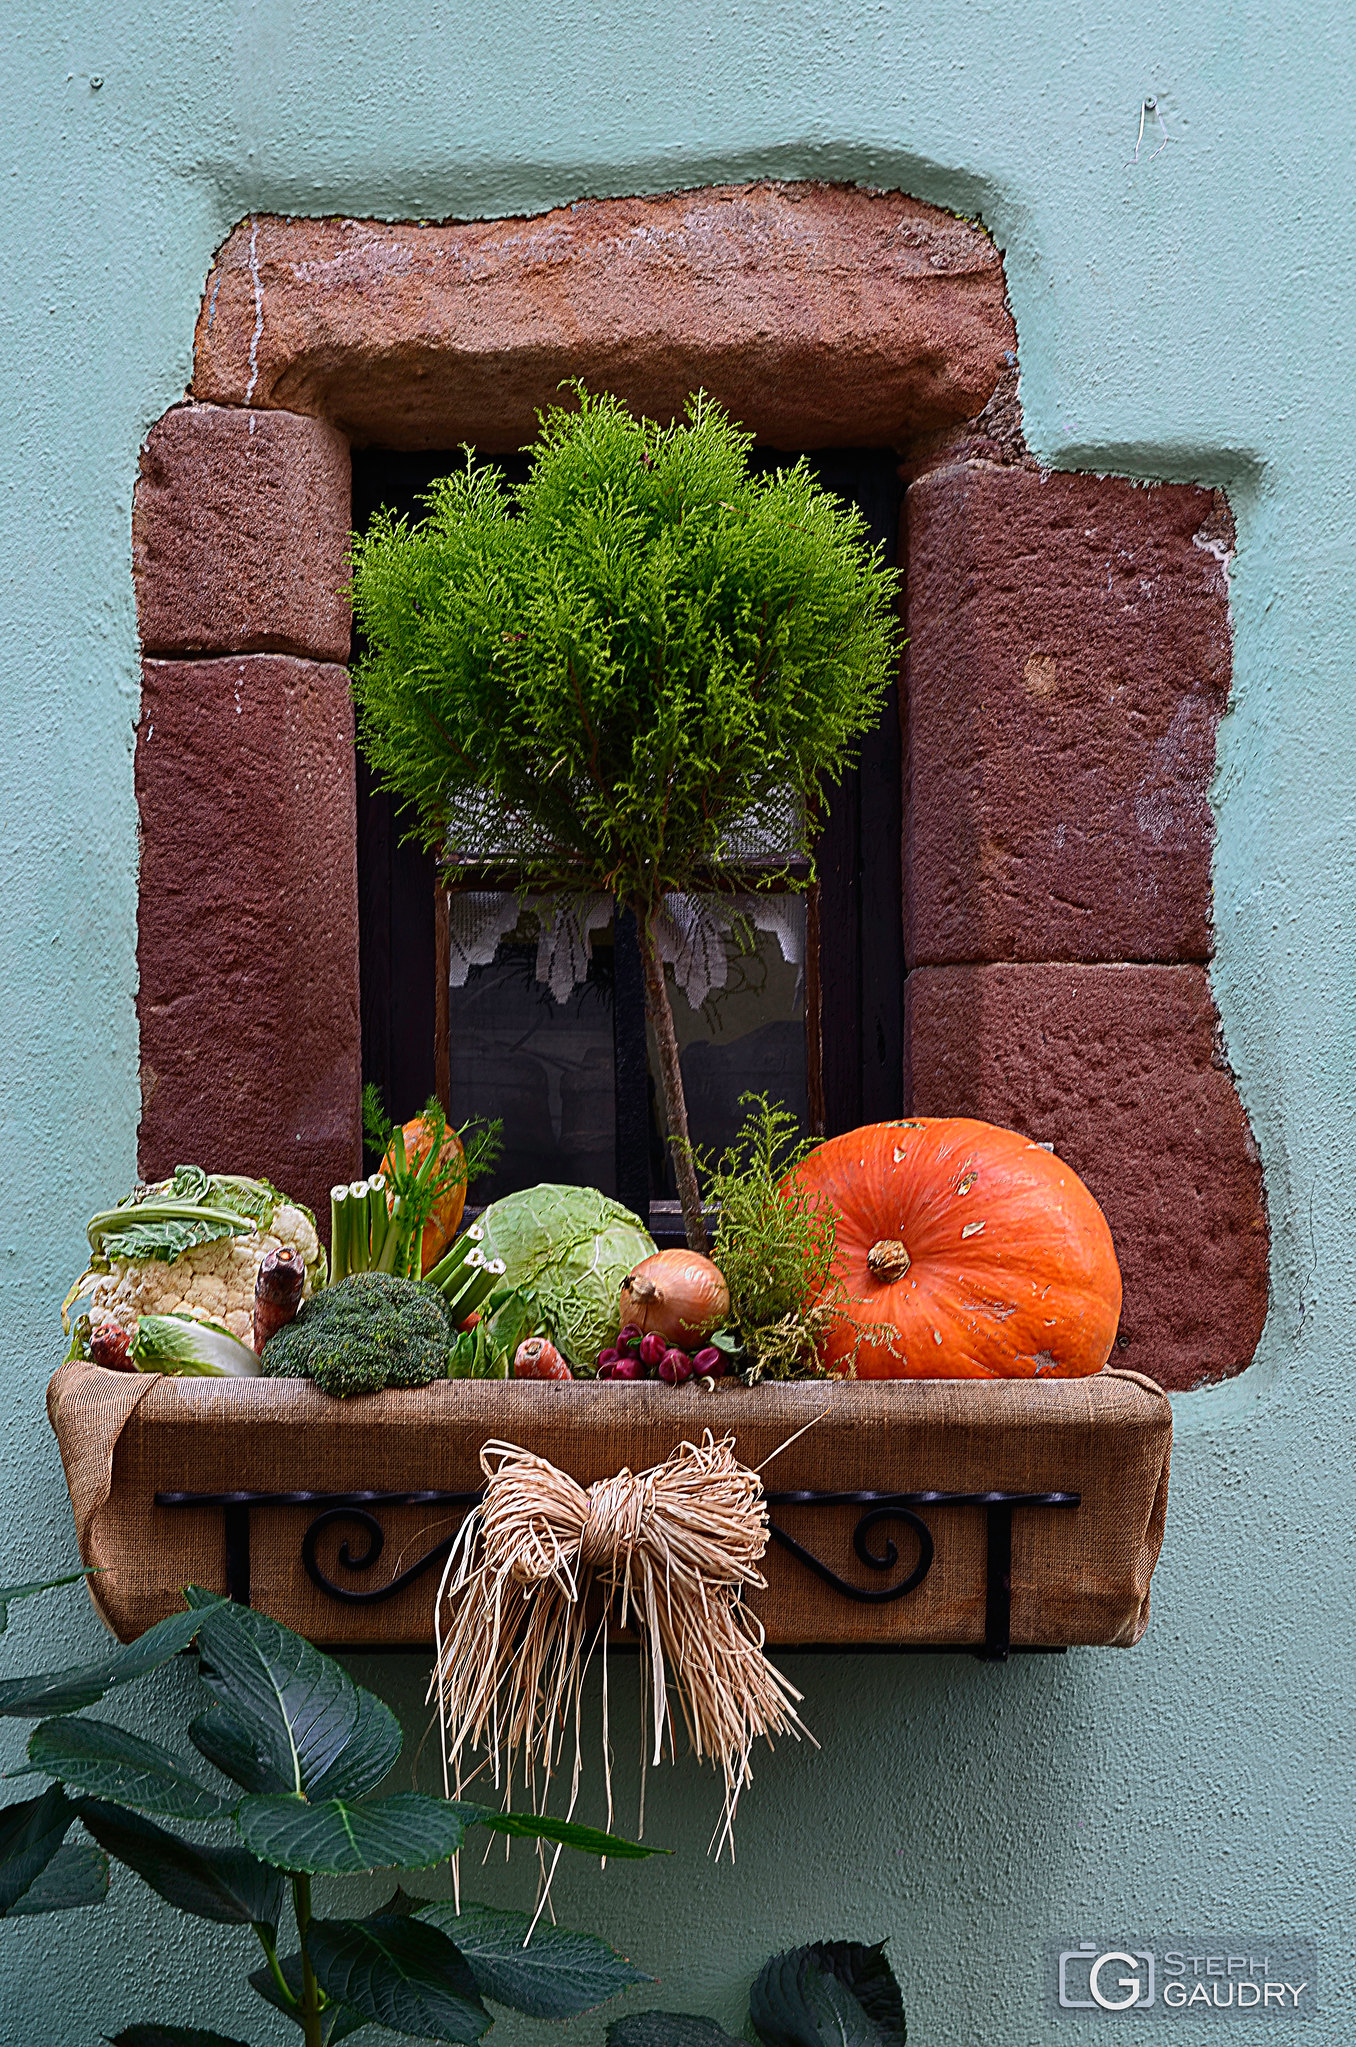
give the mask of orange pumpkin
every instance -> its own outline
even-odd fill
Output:
[[[824,1355],[829,1369],[869,1378],[1014,1378],[1083,1376],[1100,1370],[1112,1350],[1121,1307],[1122,1285],[1110,1230],[1093,1196],[1070,1168],[1043,1147],[1012,1131],[965,1118],[917,1118],[871,1125],[827,1141],[789,1176],[810,1193],[827,1199],[838,1213],[835,1277],[842,1287],[841,1308],[829,1332]],[[871,1325],[888,1327],[889,1338],[872,1335]]]
[[[467,1197],[464,1171],[435,1203],[424,1229],[421,1250],[421,1273],[429,1272],[455,1240]],[[433,1142],[433,1131],[419,1115],[403,1126],[406,1161],[415,1167],[426,1158]],[[455,1160],[464,1161],[464,1148],[455,1130],[448,1126],[443,1142],[440,1169]],[[381,1170],[389,1175],[392,1162],[392,1150],[388,1149]],[[388,1193],[388,1208],[395,1197]]]

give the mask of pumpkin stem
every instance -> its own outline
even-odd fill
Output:
[[[897,1240],[880,1240],[872,1245],[867,1255],[867,1265],[871,1276],[883,1284],[893,1284],[903,1277],[910,1268],[910,1256],[903,1243]]]

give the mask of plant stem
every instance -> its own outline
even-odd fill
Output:
[[[275,1945],[262,1926],[256,1924],[254,1930],[265,1954],[271,1974],[288,2008],[294,2011],[299,2009],[297,2000],[288,1986],[279,1962]]]
[[[692,1154],[678,1044],[664,968],[654,936],[651,914],[642,904],[635,905],[645,978],[647,1012],[656,1032],[669,1133],[688,1249],[705,1255],[708,1246],[701,1201]]]
[[[302,1996],[299,2015],[306,2047],[322,2047],[322,2025],[319,1987],[308,1955],[306,1938],[311,1916],[310,1876],[298,1874],[292,1877],[295,1914],[299,1933],[302,1977]]]

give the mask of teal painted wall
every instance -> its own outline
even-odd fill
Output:
[[[712,1796],[687,1767],[651,1786],[650,1833],[679,1852],[660,1868],[571,1872],[561,1913],[607,1933],[664,1978],[661,1997],[738,2022],[740,1989],[771,1948],[821,1934],[890,1936],[918,2043],[1023,2047],[1059,2036],[1038,2005],[1039,1954],[1049,1936],[1125,1928],[1316,1931],[1324,1946],[1327,2009],[1307,2039],[1350,2042],[1353,1610],[1350,1312],[1356,1263],[1356,1054],[1352,983],[1356,610],[1352,605],[1353,287],[1350,21],[1336,0],[1074,8],[1054,0],[662,0],[599,7],[243,0],[193,7],[10,0],[0,62],[5,208],[0,237],[3,919],[3,1576],[25,1576],[73,1553],[69,1514],[41,1394],[59,1353],[55,1305],[81,1254],[83,1218],[132,1179],[136,1115],[134,723],[138,696],[128,525],[138,446],[188,377],[193,320],[213,246],[250,209],[422,216],[530,213],[567,199],[767,175],[860,178],[981,215],[1003,248],[1019,332],[1028,436],[1048,463],[1225,483],[1237,513],[1235,693],[1219,742],[1216,989],[1231,1053],[1264,1155],[1275,1240],[1273,1309],[1256,1365],[1230,1388],[1180,1399],[1172,1508],[1150,1632],[1141,1648],[987,1669],[956,1659],[795,1662],[823,1748],[760,1762],[733,1872],[704,1860]],[[104,1913],[0,1928],[0,2039],[30,2047],[83,2047],[136,2016],[193,2017],[262,2042],[283,2036],[236,1986],[244,1939],[189,1933],[127,1878]],[[8,1670],[71,1659],[100,1639],[89,1611],[54,1603],[17,1612],[0,1660]],[[416,1719],[422,1671],[386,1661],[364,1672]],[[1169,143],[1130,165],[1144,95],[1157,95]],[[527,1860],[490,1880],[504,1897],[530,1888]],[[1241,2039],[1223,2020],[1199,2022],[1198,2037]],[[205,2006],[192,1998],[205,1969],[222,1980]]]

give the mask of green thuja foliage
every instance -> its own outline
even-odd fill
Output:
[[[653,938],[653,919],[666,892],[716,891],[733,852],[775,820],[782,853],[805,851],[820,792],[851,763],[857,738],[879,718],[898,646],[895,574],[869,546],[863,517],[818,486],[804,461],[767,476],[749,473],[751,438],[700,394],[672,426],[633,418],[618,399],[575,388],[576,403],[543,414],[528,481],[516,488],[475,460],[434,486],[420,525],[382,514],[353,546],[353,605],[368,650],[352,671],[360,742],[383,787],[412,808],[423,840],[453,872],[472,854],[510,861],[528,889],[611,893],[636,911],[689,1239],[704,1248],[668,994]]]

